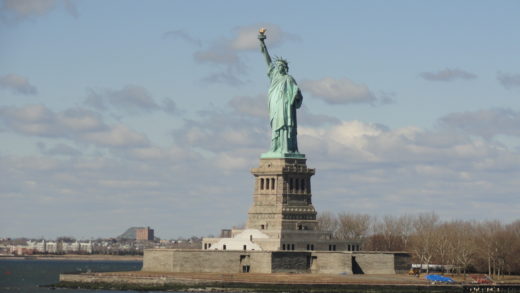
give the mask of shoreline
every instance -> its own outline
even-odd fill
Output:
[[[15,259],[48,260],[68,260],[91,261],[143,261],[143,256],[123,255],[103,255],[95,254],[89,255],[69,254],[64,255],[34,255],[18,256],[0,255],[0,260],[5,259]]]
[[[433,284],[427,281],[404,275],[321,275],[299,274],[244,274],[198,273],[157,273],[136,271],[134,272],[117,272],[74,274],[61,274],[59,283],[50,287],[57,288],[106,289],[168,291],[207,292],[283,292],[295,293],[310,292],[316,293],[343,292],[359,293],[364,292],[390,293],[419,292],[470,292],[475,289],[484,290],[492,289],[509,290],[506,292],[520,292],[520,284],[479,285],[475,284]]]

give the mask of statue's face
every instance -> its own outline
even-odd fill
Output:
[[[277,62],[276,65],[276,67],[279,73],[283,74],[287,74],[288,70],[288,66],[285,63],[281,62]]]

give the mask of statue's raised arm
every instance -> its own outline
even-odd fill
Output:
[[[264,41],[266,38],[265,34],[266,30],[265,28],[261,28],[259,31],[258,39],[260,40],[260,48],[266,60],[267,65],[270,66],[272,62],[271,58],[268,51]]]

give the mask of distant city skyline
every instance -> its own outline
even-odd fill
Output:
[[[399,215],[434,211],[443,219],[515,221],[520,207],[520,49],[519,1],[327,1],[323,3],[307,1],[199,1],[1,0],[0,5],[0,209],[0,238],[72,236],[81,239],[112,237],[132,226],[151,226],[162,239],[218,234],[221,229],[245,223],[252,198],[253,177],[249,170],[257,165],[259,156],[270,148],[266,98],[268,83],[265,64],[256,39],[259,27],[267,27],[267,44],[272,55],[288,59],[291,74],[303,90],[303,107],[298,111],[299,150],[307,156],[307,165],[317,171],[312,180],[313,202],[318,211],[349,212],[377,215]]]

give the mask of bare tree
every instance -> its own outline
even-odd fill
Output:
[[[433,239],[435,246],[434,250],[435,254],[435,260],[446,268],[447,266],[454,265],[455,261],[454,252],[454,241],[456,237],[453,223],[441,223],[434,231],[434,235]]]
[[[516,221],[508,225],[507,226],[506,228],[512,235],[513,240],[510,244],[511,249],[511,253],[510,260],[512,260],[509,266],[509,271],[512,273],[520,274],[520,261],[520,220],[516,220]]]
[[[477,228],[478,238],[478,246],[481,254],[487,258],[487,270],[489,276],[495,276],[497,273],[497,262],[498,244],[495,235],[498,231],[503,229],[502,224],[498,221],[485,221],[487,222],[480,223]]]
[[[412,249],[417,258],[422,264],[426,264],[426,268],[427,274],[429,271],[429,266],[433,257],[435,253],[435,228],[437,227],[439,219],[437,215],[433,212],[429,213],[419,214],[414,223],[414,225],[416,232],[413,238],[413,247]]]
[[[352,240],[362,242],[367,236],[372,223],[373,219],[370,215],[364,214],[343,213],[339,213],[337,219],[338,223],[338,227],[335,235],[337,239],[346,240]]]
[[[402,227],[398,217],[391,216],[385,216],[380,220],[376,221],[374,224],[374,233],[379,236],[383,241],[382,245],[381,250],[389,251],[393,251],[402,250],[404,245],[403,245],[401,236],[402,234]]]
[[[406,214],[399,217],[398,220],[400,228],[400,235],[401,241],[403,245],[403,250],[407,250],[409,245],[409,243],[411,236],[415,233],[414,222],[414,217]]]
[[[319,214],[317,218],[319,231],[327,232],[331,232],[334,235],[338,227],[338,222],[334,214],[326,211]]]
[[[457,221],[452,223],[452,226],[454,229],[455,234],[453,238],[453,246],[454,250],[455,264],[463,270],[464,278],[466,280],[466,274],[467,270],[474,259],[476,255],[477,251],[477,247],[475,243],[476,239],[476,224],[472,222],[462,221]]]

